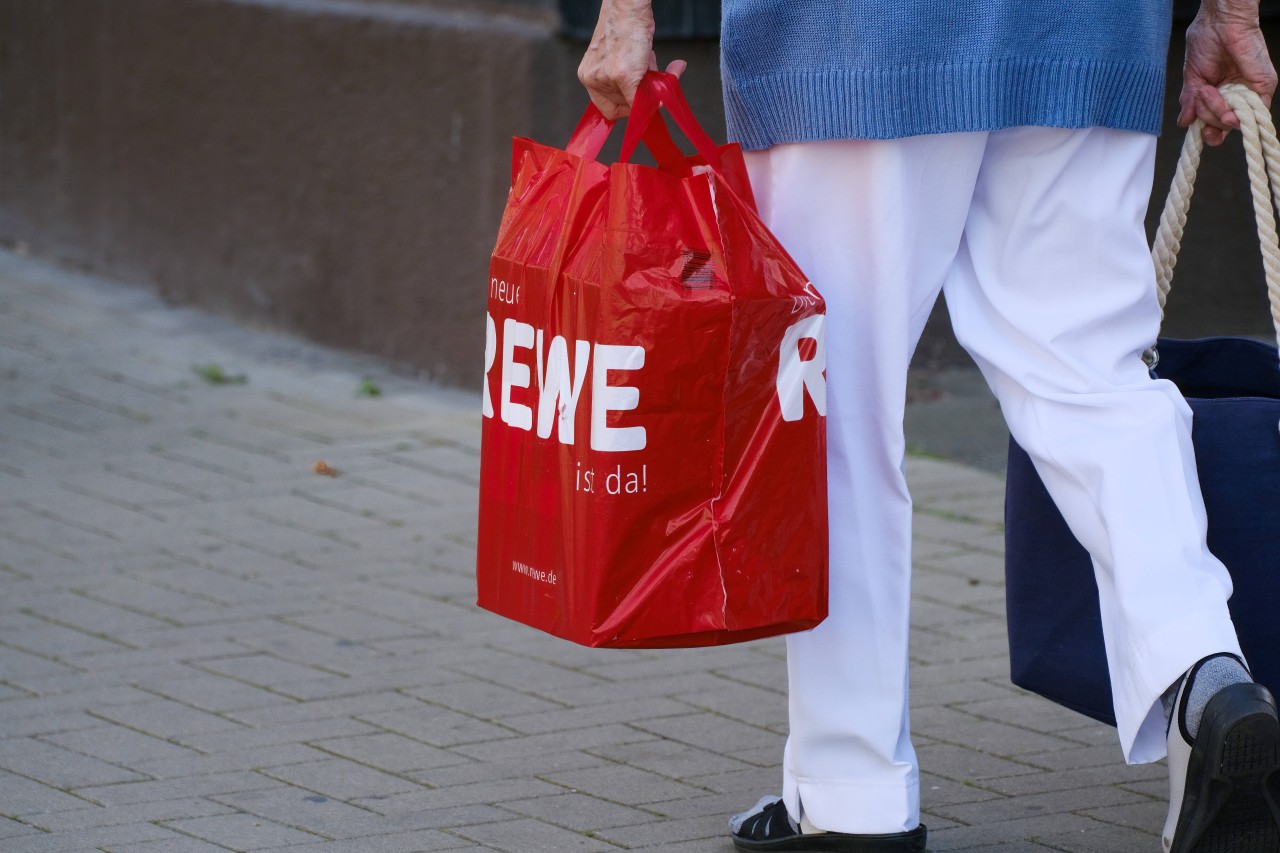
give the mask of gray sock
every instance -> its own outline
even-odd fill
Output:
[[[1185,728],[1192,738],[1196,737],[1205,707],[1213,696],[1222,689],[1233,684],[1253,682],[1250,674],[1234,655],[1224,653],[1205,658],[1188,672],[1193,679],[1185,703]],[[1171,720],[1174,712],[1173,704],[1183,679],[1179,679],[1160,697],[1166,720]]]

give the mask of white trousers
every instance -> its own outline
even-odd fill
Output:
[[[1190,445],[1190,410],[1171,383],[1151,380],[1140,356],[1156,337],[1160,318],[1143,220],[1152,184],[1155,139],[1147,135],[1101,129],[1016,128],[997,132],[785,145],[747,156],[762,216],[827,299],[829,469],[832,567],[830,618],[817,629],[788,638],[790,732],[784,762],[784,797],[791,812],[823,830],[890,834],[919,824],[919,772],[909,733],[907,690],[911,504],[903,472],[905,383],[908,363],[939,291],[944,290],[956,335],[981,368],[1017,441],[1027,450],[1072,530],[1094,557],[1121,745],[1129,762],[1157,761],[1166,750],[1159,695],[1201,656],[1240,650],[1226,607],[1231,579],[1205,546],[1205,516]]]

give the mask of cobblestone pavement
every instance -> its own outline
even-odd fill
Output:
[[[452,850],[726,852],[725,817],[777,788],[786,717],[782,641],[694,651],[610,651],[581,649],[475,609],[472,572],[478,455],[478,398],[397,377],[375,363],[167,306],[146,294],[0,254],[0,849],[9,853],[92,850],[126,853],[233,850],[416,851]],[[1018,691],[1008,684],[1003,614],[999,479],[948,463],[914,457],[908,467],[918,501],[913,663],[914,714],[931,851],[1155,851],[1164,808],[1163,768],[1122,766],[1112,731]]]

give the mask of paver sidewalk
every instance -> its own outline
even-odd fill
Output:
[[[0,255],[0,849],[9,853],[88,850],[134,853],[231,850],[418,851],[448,850],[726,852],[725,817],[777,788],[786,716],[782,640],[709,650],[611,651],[581,649],[475,609],[472,566],[478,459],[478,397],[398,378],[375,363],[167,306],[149,294],[58,271],[13,255]],[[1001,482],[987,475],[940,461],[910,460],[918,510],[913,660],[914,716],[931,850],[1156,851],[1166,792],[1162,766],[1123,768],[1112,731],[1011,688],[1007,680],[1001,557]]]

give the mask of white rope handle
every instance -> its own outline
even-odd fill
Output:
[[[1228,84],[1220,88],[1223,96],[1239,118],[1246,156],[1258,236],[1262,254],[1273,323],[1280,346],[1280,241],[1277,236],[1273,204],[1280,206],[1280,147],[1269,111],[1255,92],[1240,84]],[[1157,276],[1159,303],[1163,312],[1185,225],[1203,145],[1202,136],[1203,123],[1198,120],[1187,131],[1174,178],[1162,212],[1152,251]]]

